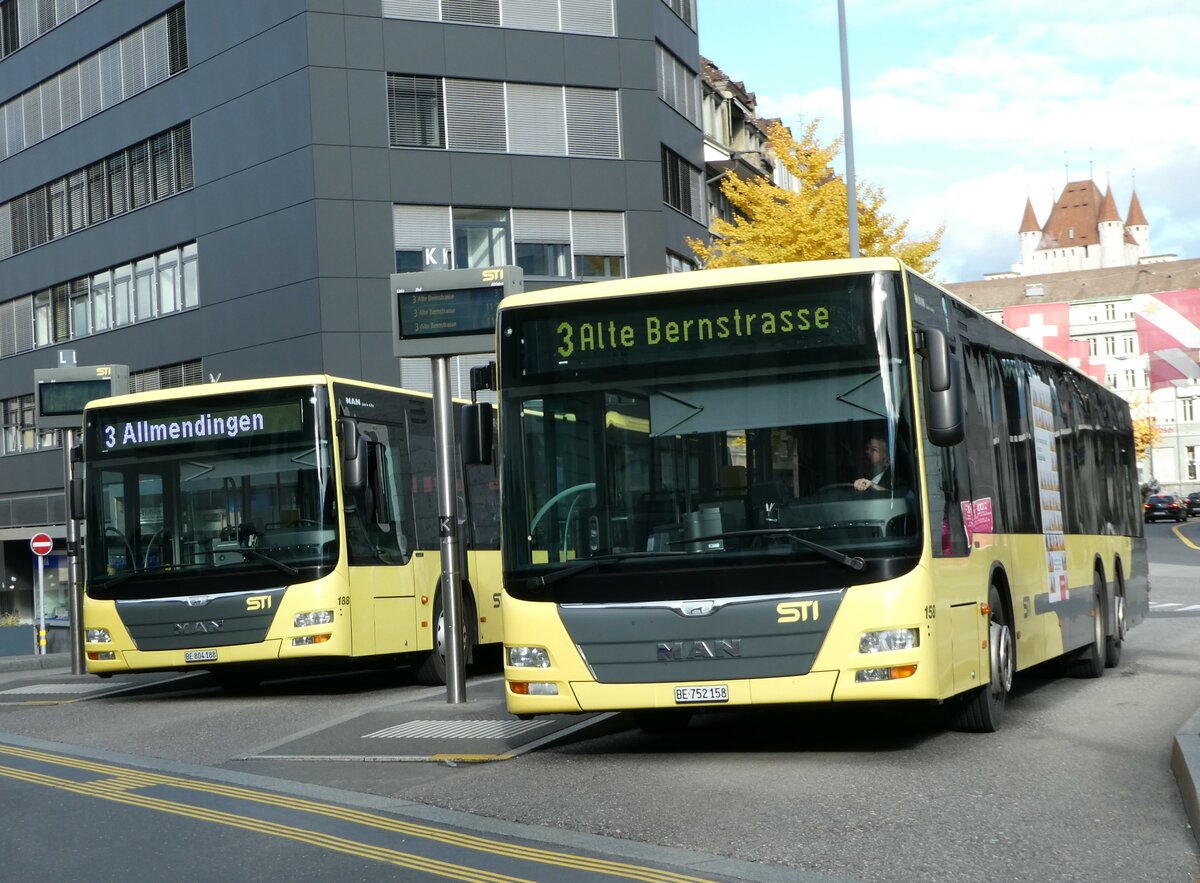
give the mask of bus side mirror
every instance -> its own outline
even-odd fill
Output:
[[[493,406],[489,403],[471,403],[462,407],[459,438],[461,446],[462,461],[464,465],[492,465],[494,413]]]
[[[939,329],[925,329],[924,334],[926,365],[925,377],[926,387],[926,416],[928,437],[936,446],[951,447],[964,439],[964,433],[961,388],[956,356],[952,353],[945,333]]]
[[[72,520],[79,521],[84,518],[84,511],[85,507],[83,477],[80,475],[73,475],[70,480],[69,493],[69,515]]]
[[[345,493],[350,494],[360,493],[366,487],[368,458],[366,454],[366,439],[360,436],[356,419],[344,417],[339,420],[339,434],[343,471],[343,485]]]

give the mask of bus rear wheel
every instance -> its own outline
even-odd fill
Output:
[[[999,729],[1013,681],[1015,670],[1015,650],[1012,631],[998,588],[993,584],[989,591],[989,682],[970,693],[958,710],[954,723],[955,728],[964,732],[994,732]]]

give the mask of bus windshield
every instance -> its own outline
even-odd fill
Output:
[[[338,561],[337,509],[326,390],[308,386],[215,397],[196,397],[149,404],[91,409],[87,412],[84,467],[87,496],[86,578],[89,595],[96,598],[155,598],[189,594],[217,578],[226,591],[253,590],[311,580],[328,572]]]
[[[502,480],[509,489],[504,551],[506,586],[518,597],[587,602],[674,597],[727,597],[796,587],[795,566],[805,567],[805,584],[813,588],[884,578],[915,562],[920,540],[910,372],[897,275],[886,273],[828,280],[819,279],[586,302],[501,311],[501,432],[507,437]],[[664,573],[684,568],[687,578],[671,582]],[[735,569],[753,567],[757,581]]]

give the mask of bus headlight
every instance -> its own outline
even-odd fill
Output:
[[[507,647],[508,666],[516,668],[550,668],[550,663],[548,653],[544,648],[534,647]]]
[[[89,629],[85,630],[85,639],[86,643],[110,643],[111,639],[110,632],[106,629],[100,628],[98,629]]]
[[[912,650],[919,646],[919,630],[914,628],[907,628],[865,632],[860,635],[859,653],[873,653],[908,650]]]
[[[332,610],[325,610],[296,614],[294,621],[294,627],[299,628],[329,624],[333,621],[334,615]]]

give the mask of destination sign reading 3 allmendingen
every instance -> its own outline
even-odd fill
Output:
[[[526,374],[539,374],[567,368],[596,368],[696,359],[716,359],[775,351],[858,344],[864,342],[872,326],[866,291],[820,289],[799,290],[791,286],[772,284],[719,291],[681,292],[649,298],[635,297],[562,304],[528,317],[518,314],[520,355]]]
[[[292,432],[302,429],[302,416],[299,404],[281,404],[235,410],[207,411],[190,415],[175,415],[165,418],[141,417],[134,419],[105,421],[100,425],[102,443],[106,449],[112,450],[217,438],[233,439],[243,435]]]

